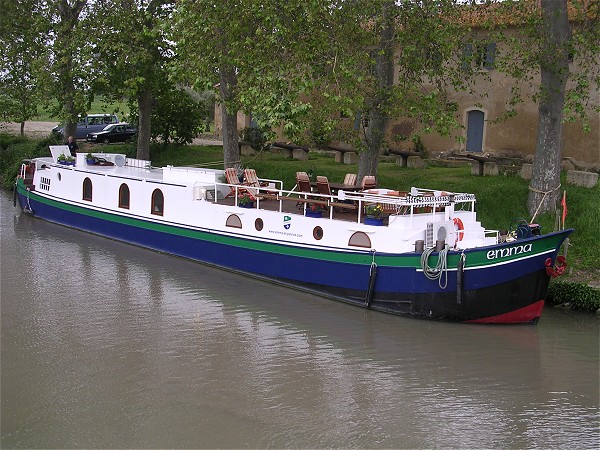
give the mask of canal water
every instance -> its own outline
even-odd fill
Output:
[[[1,192],[1,448],[443,448],[599,448],[599,321],[596,316],[547,308],[537,326],[485,326],[427,322],[368,311],[55,225],[20,213],[12,204],[12,194]]]

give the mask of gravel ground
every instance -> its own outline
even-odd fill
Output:
[[[25,135],[34,138],[41,138],[45,137],[50,134],[51,130],[57,125],[57,122],[49,122],[27,121],[25,125],[24,131]],[[0,132],[6,132],[12,134],[20,134],[20,123],[6,122],[0,122]]]
[[[43,138],[49,135],[51,131],[57,124],[56,122],[27,121],[25,124],[24,132],[26,136],[34,138]],[[204,135],[193,140],[192,144],[197,145],[223,145],[222,140],[210,137]],[[6,132],[12,134],[20,134],[20,124],[11,122],[0,122],[0,132]]]

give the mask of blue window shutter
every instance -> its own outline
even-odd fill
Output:
[[[490,70],[494,68],[496,49],[496,43],[490,43],[486,45],[486,50],[485,69]]]
[[[468,43],[464,45],[463,51],[462,70],[466,72],[467,72],[471,64],[471,62],[473,51],[473,45],[469,43]]]

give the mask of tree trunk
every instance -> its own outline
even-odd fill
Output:
[[[567,14],[567,0],[541,0],[544,21],[542,53],[540,60],[541,78],[541,98],[539,104],[538,130],[533,170],[528,201],[528,211],[534,217],[539,213],[555,211],[559,195],[559,189],[562,153],[563,113],[566,85],[569,71],[567,42],[570,36],[570,31]]]
[[[394,4],[388,2],[383,7],[382,24],[380,34],[380,47],[376,57],[376,74],[378,82],[378,91],[374,97],[373,106],[370,113],[368,128],[366,132],[366,148],[360,154],[358,179],[359,183],[365,175],[377,175],[377,169],[388,120],[387,110],[389,91],[393,84],[394,64],[394,20],[392,12]]]
[[[153,96],[149,90],[145,89],[138,96],[138,108],[139,112],[138,127],[137,156],[138,159],[146,160],[150,159],[151,120],[151,116],[153,104]]]
[[[63,107],[64,112],[68,116],[63,130],[64,136],[65,142],[69,136],[73,136],[75,140],[77,137],[77,112],[75,111],[74,100],[75,90],[74,86],[72,82],[67,82],[63,89],[64,89],[63,93],[67,99]]]
[[[25,121],[21,121],[20,124],[20,134],[23,138],[24,134],[24,131]]]
[[[75,42],[77,34],[75,32],[78,24],[79,16],[85,5],[87,0],[78,0],[71,2],[62,0],[57,4],[60,17],[60,23],[58,31],[58,37],[55,47],[59,55],[57,71],[60,85],[58,99],[63,101],[62,107],[66,120],[63,131],[65,140],[70,136],[76,137],[77,132],[78,112],[75,106],[75,102],[76,88],[73,80],[75,76],[73,66],[73,52],[76,47]]]
[[[233,167],[239,163],[240,159],[237,124],[237,110],[232,111],[232,103],[234,96],[234,90],[237,83],[237,79],[234,68],[224,63],[220,68],[220,94],[221,100],[223,145],[224,157],[224,167],[227,168]]]

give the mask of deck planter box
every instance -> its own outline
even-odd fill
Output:
[[[364,222],[365,225],[380,226],[384,225],[383,224],[383,218],[373,217],[365,217]]]
[[[320,218],[322,217],[322,211],[316,211],[308,210],[308,208],[305,212],[305,216],[307,217]]]

